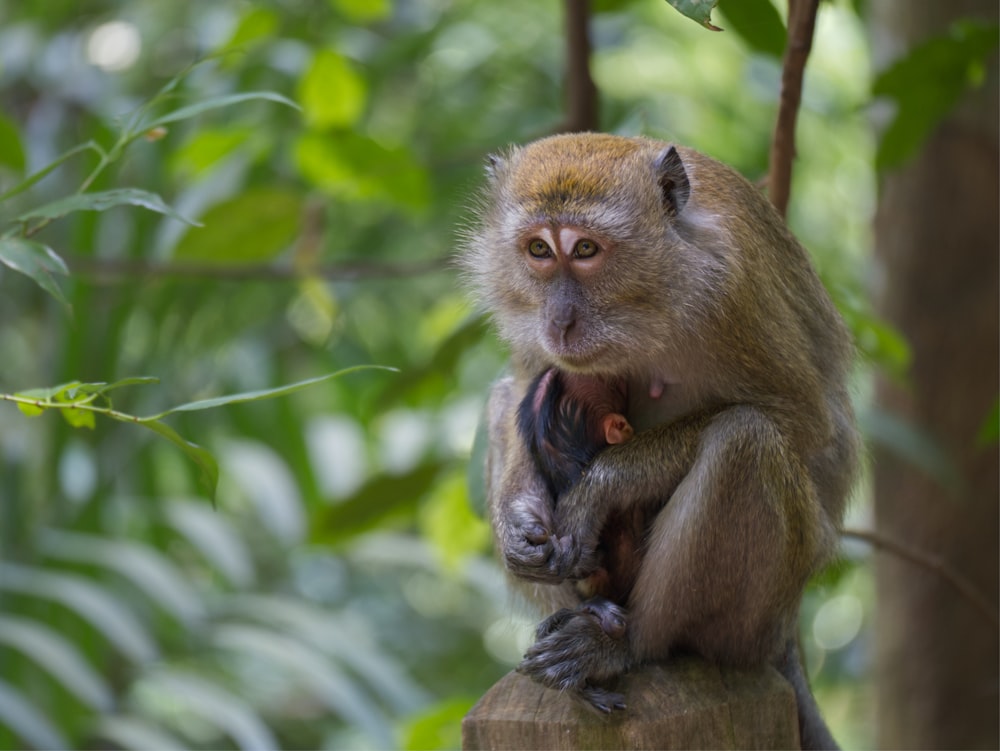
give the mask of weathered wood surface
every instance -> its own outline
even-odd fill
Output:
[[[628,708],[606,719],[588,710],[568,696],[542,686],[515,672],[508,673],[479,700],[462,722],[463,749],[467,751],[498,749],[800,749],[796,702],[791,686],[772,668],[749,671],[721,668],[695,657],[679,657],[662,664],[648,666],[625,677],[615,689],[625,694]]]

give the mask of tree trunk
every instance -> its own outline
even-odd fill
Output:
[[[998,447],[977,445],[977,436],[998,394],[998,275],[998,170],[997,72],[995,55],[983,88],[965,95],[957,110],[937,128],[916,158],[883,178],[876,221],[876,252],[882,268],[881,311],[910,341],[914,357],[908,386],[880,383],[878,398],[883,408],[900,416],[935,438],[958,471],[958,486],[950,489],[919,468],[881,449],[875,452],[875,517],[879,533],[939,556],[984,593],[995,610],[998,588]],[[998,632],[939,575],[885,553],[876,556],[877,608],[877,687],[880,746],[893,748],[999,748]],[[882,0],[872,4],[876,55],[888,51],[892,58],[944,29],[953,21],[968,16],[997,21],[997,0]]]

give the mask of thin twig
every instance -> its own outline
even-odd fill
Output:
[[[819,0],[789,0],[789,14],[788,39],[783,64],[780,104],[772,141],[768,182],[770,200],[782,216],[786,216],[790,193],[792,165],[795,155],[795,129],[800,102],[805,65],[811,49]]]
[[[179,278],[230,281],[285,281],[308,277],[317,277],[333,281],[354,281],[364,279],[389,279],[444,272],[451,268],[451,259],[443,258],[403,263],[379,263],[356,261],[310,266],[281,265],[268,263],[247,265],[189,262],[159,262],[140,259],[95,259],[76,256],[65,259],[72,274],[88,278],[99,284],[125,283],[137,279]]]
[[[591,74],[590,65],[591,45],[589,35],[590,10],[588,0],[565,0],[566,24],[566,72],[567,118],[562,129],[567,132],[593,131],[598,129],[598,108],[597,89]]]
[[[1000,618],[997,614],[996,609],[979,589],[951,566],[948,562],[939,556],[920,551],[876,532],[852,529],[844,529],[841,535],[866,542],[878,549],[888,552],[924,568],[935,572],[950,584],[996,628],[1000,631]]]

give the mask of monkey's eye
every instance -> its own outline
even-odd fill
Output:
[[[535,239],[529,242],[527,249],[530,256],[537,259],[542,259],[550,257],[552,254],[551,249],[547,243],[539,239]]]
[[[576,242],[573,249],[573,257],[581,259],[585,259],[594,257],[600,251],[600,247],[593,241],[585,239],[581,239]]]

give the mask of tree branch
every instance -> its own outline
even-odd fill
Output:
[[[444,272],[451,268],[451,259],[443,258],[404,263],[375,263],[363,261],[348,261],[334,264],[304,265],[199,263],[195,262],[158,262],[141,259],[97,259],[81,257],[66,258],[71,274],[86,277],[99,284],[125,283],[140,278],[176,278],[230,281],[285,281],[308,277],[318,277],[334,281],[353,281],[365,279],[387,279]]]
[[[565,0],[566,26],[566,71],[567,117],[562,130],[568,132],[592,131],[598,129],[598,105],[597,90],[590,71],[591,45],[589,35],[589,0]]]
[[[867,542],[875,548],[885,551],[938,574],[982,614],[984,618],[1000,631],[1000,621],[995,608],[980,590],[942,558],[913,548],[875,532],[851,529],[843,529],[842,536]]]
[[[771,148],[768,183],[770,200],[782,216],[786,216],[790,193],[792,165],[795,155],[795,129],[800,104],[805,65],[811,49],[819,0],[789,0],[789,14],[788,39],[784,58],[779,109],[774,131]]]

